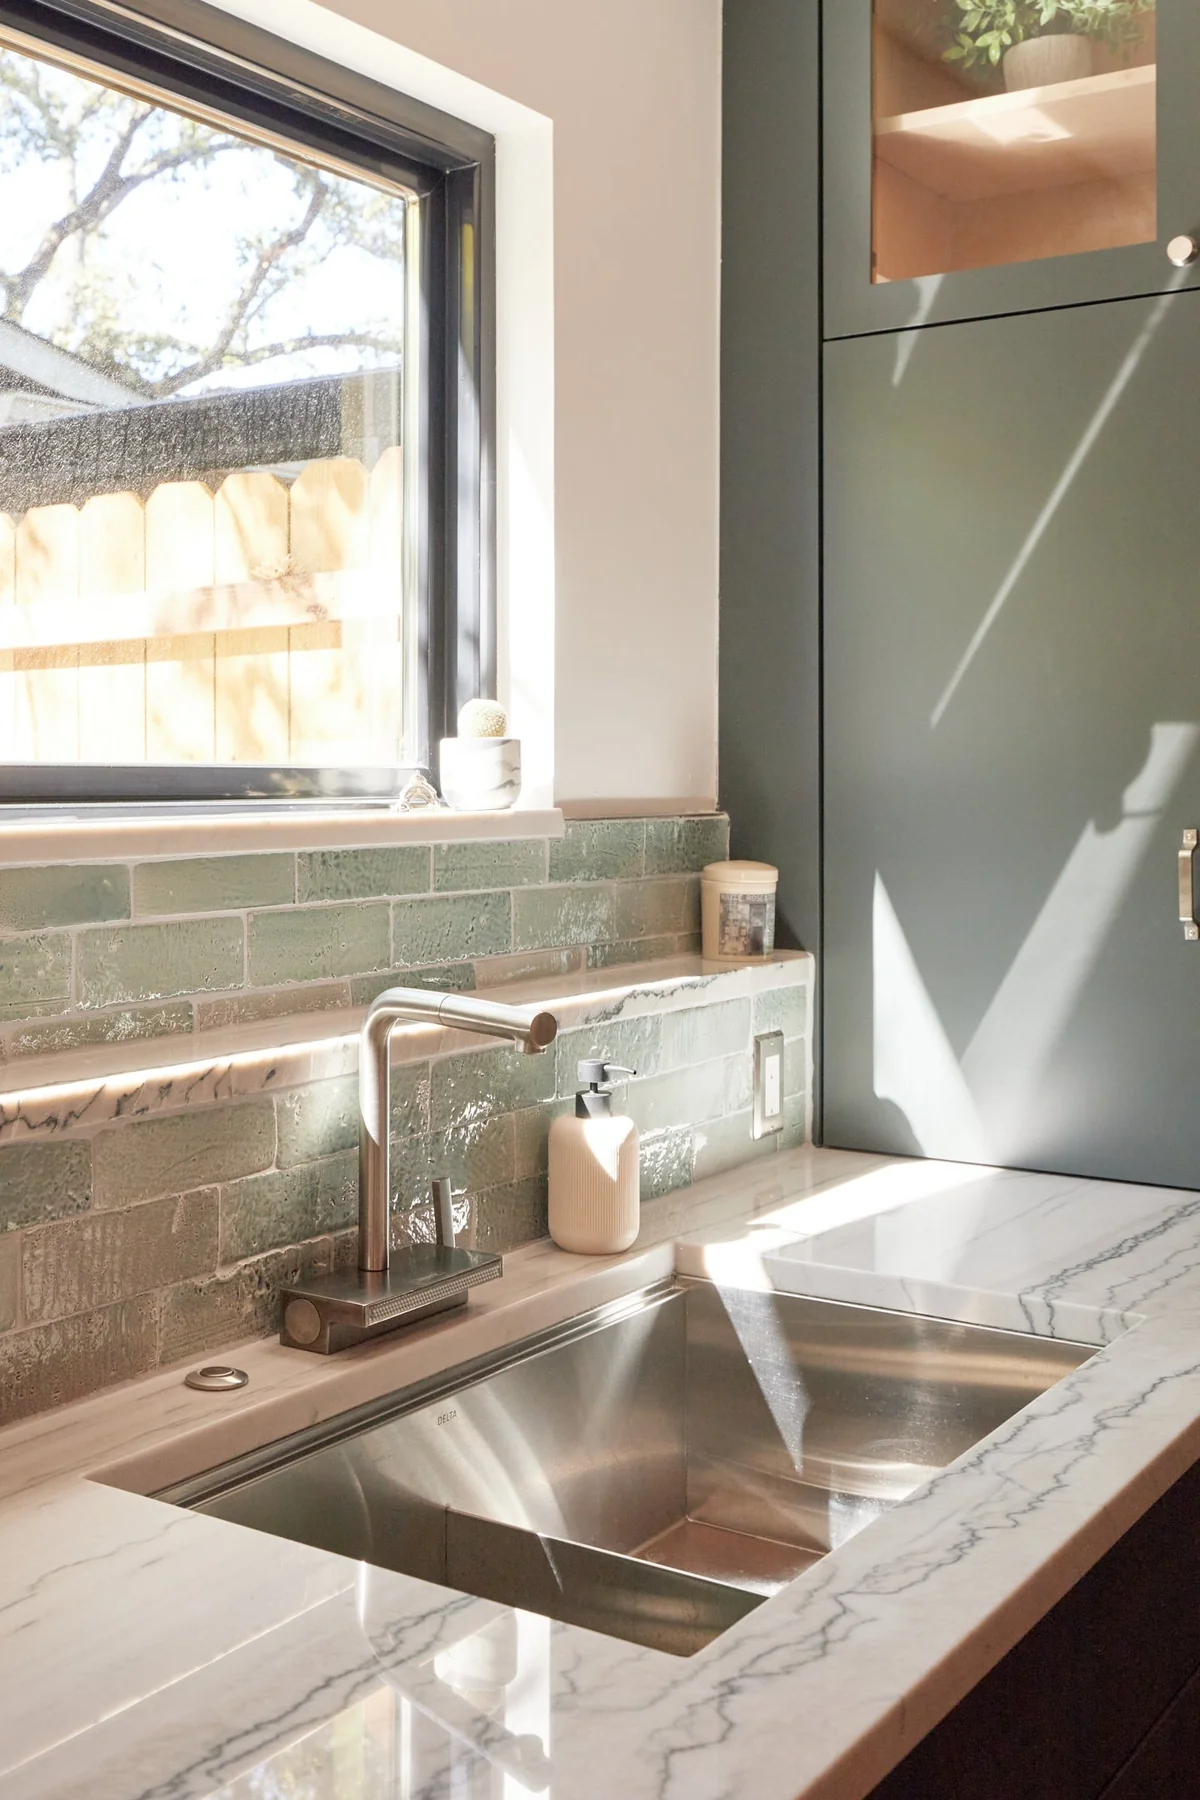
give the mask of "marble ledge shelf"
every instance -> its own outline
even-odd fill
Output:
[[[55,806],[39,816],[35,808],[23,816],[0,821],[0,867],[17,865],[225,854],[241,852],[363,848],[401,844],[431,844],[561,838],[565,831],[564,815],[558,807],[517,808],[481,813],[458,812],[446,807],[402,814],[386,808],[333,808],[323,811],[303,811],[154,814],[114,809],[93,818]]]
[[[285,1090],[354,1073],[358,1064],[358,1034],[366,1009],[358,1007],[259,1022],[181,1038],[88,1048],[23,1061],[0,1071],[0,1143],[214,1102]],[[552,1007],[563,1032],[616,1019],[630,1019],[809,983],[813,960],[808,953],[782,951],[759,963],[733,966],[711,963],[692,955],[508,984],[490,992],[510,1005]],[[495,1049],[494,1043],[471,1033],[435,1026],[398,1027],[392,1039],[392,1064],[421,1061],[454,1052]]]

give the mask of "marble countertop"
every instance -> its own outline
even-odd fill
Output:
[[[233,1397],[194,1394],[172,1370],[0,1432],[0,1800],[252,1800],[439,1800],[451,1794],[681,1800],[854,1800],[872,1787],[1200,1455],[1200,1194],[806,1149],[717,1178],[646,1208],[644,1234],[626,1258],[579,1259],[539,1244],[508,1259],[504,1280],[480,1291],[467,1311],[387,1344],[325,1360],[262,1343],[237,1347],[251,1386]],[[645,1286],[673,1269],[734,1286],[773,1286],[1097,1343],[1098,1353],[957,1462],[689,1660],[672,1658],[170,1508],[144,1494],[242,1451]]]

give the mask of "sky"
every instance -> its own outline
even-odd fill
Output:
[[[87,272],[103,288],[120,333],[165,333],[206,346],[211,343],[240,284],[237,238],[271,233],[299,219],[306,199],[297,192],[299,164],[266,146],[213,132],[224,151],[207,169],[187,169],[175,178],[157,177],[122,202],[89,248]],[[404,310],[404,270],[399,247],[405,201],[364,182],[327,175],[358,216],[373,215],[398,250],[383,256],[323,232],[319,266],[299,274],[269,305],[252,329],[251,342],[266,343],[303,334],[369,330],[398,338]],[[3,49],[0,53],[0,271],[23,267],[44,231],[71,206],[71,164],[63,157],[41,162],[13,139],[14,98],[5,73],[40,68],[45,89],[53,95],[56,114],[71,119],[105,91],[73,74]],[[182,391],[189,393],[389,365],[396,354],[348,347],[310,350],[239,371],[227,369]],[[78,348],[77,287],[79,254],[61,250],[21,322],[29,329],[67,348]],[[84,189],[101,169],[116,135],[112,114],[99,113],[85,131],[79,178]],[[180,124],[174,112],[161,107],[143,131],[146,149],[176,139]],[[135,148],[131,163],[146,153]]]

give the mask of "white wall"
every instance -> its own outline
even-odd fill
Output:
[[[675,801],[711,805],[716,793],[720,38],[721,0],[335,0],[328,9],[546,116],[553,126],[556,602],[555,608],[554,787],[559,800]],[[294,37],[304,0],[220,0],[226,7]]]

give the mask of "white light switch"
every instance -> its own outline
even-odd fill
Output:
[[[761,1034],[755,1040],[754,1113],[753,1136],[757,1139],[782,1130],[783,1122],[783,1088],[784,1038],[781,1032]]]

